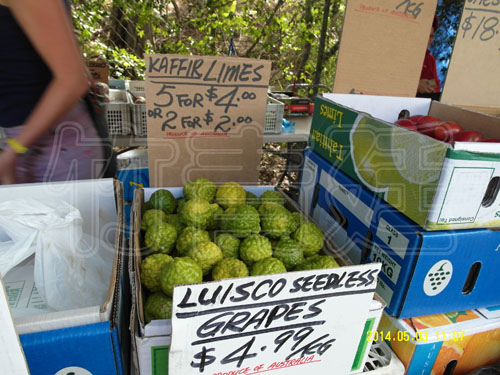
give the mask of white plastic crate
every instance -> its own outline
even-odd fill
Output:
[[[127,89],[135,95],[141,96],[145,97],[145,81],[141,80],[130,80],[132,81],[127,81]]]
[[[134,134],[139,136],[143,136],[147,135],[147,131],[146,108],[146,104],[132,104],[133,130]]]
[[[367,362],[365,364],[363,374],[370,375],[401,375],[405,374],[405,368],[403,364],[385,342],[380,341],[378,342],[373,342],[372,346],[371,346]]]
[[[266,108],[264,128],[264,134],[277,134],[281,133],[282,126],[282,122],[284,110],[284,104],[281,102],[269,96],[268,96]]]
[[[109,102],[104,104],[105,117],[110,135],[129,135],[132,131],[132,119],[129,94],[124,90],[109,89]]]

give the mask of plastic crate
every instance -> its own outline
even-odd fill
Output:
[[[264,134],[277,134],[281,133],[282,126],[282,122],[284,110],[284,104],[278,100],[268,96],[268,101],[267,101],[265,117],[264,130]]]
[[[132,104],[133,129],[134,134],[139,136],[143,136],[147,135],[147,131],[146,108],[146,104]]]
[[[372,375],[405,375],[405,368],[403,364],[385,342],[380,341],[378,342],[373,342],[369,352],[368,359],[361,374]]]
[[[145,81],[141,80],[130,80],[132,81],[128,81],[127,89],[135,95],[141,96],[145,97]]]
[[[108,131],[110,135],[130,135],[132,131],[131,102],[128,93],[123,90],[118,90],[110,89],[109,94],[109,98],[110,102],[104,104],[105,119],[108,127]]]

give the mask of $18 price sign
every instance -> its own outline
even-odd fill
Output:
[[[495,48],[500,52],[500,37],[498,36],[500,32],[500,1],[496,0],[486,2],[478,0],[468,0],[463,12],[462,19],[458,35],[465,39],[467,39],[481,43],[496,43]]]
[[[172,339],[169,357],[169,374],[207,374],[214,375],[228,373],[249,375],[278,369],[285,375],[302,374],[309,369],[322,372],[335,368],[338,373],[349,373],[357,349],[376,285],[380,263],[355,266],[233,279],[175,287],[173,300]]]

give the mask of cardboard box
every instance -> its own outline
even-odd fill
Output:
[[[172,329],[170,320],[158,320],[145,324],[144,313],[142,308],[145,296],[141,286],[140,271],[141,254],[140,249],[140,213],[143,202],[148,200],[155,188],[136,190],[135,195],[131,221],[134,225],[131,240],[131,245],[134,249],[135,255],[130,271],[133,288],[134,310],[132,314],[133,353],[132,358],[133,366],[138,373],[155,374],[165,374],[168,368]],[[352,373],[361,372],[372,344],[365,339],[367,331],[374,329],[378,324],[385,304],[379,297],[375,295],[366,314],[364,327],[351,328],[350,334],[357,337],[357,331],[361,332],[359,342],[355,340],[357,349],[353,358]],[[251,187],[244,187],[259,196],[266,190],[273,189],[269,186]],[[340,257],[336,259],[343,268],[352,265],[348,259]],[[177,197],[182,196],[182,188],[168,188]],[[287,204],[292,204],[290,200]],[[330,253],[334,251],[330,248]],[[298,209],[295,205],[294,210]]]
[[[2,186],[0,189],[1,201],[28,197],[42,201],[47,198],[64,200],[80,210],[83,220],[83,232],[102,239],[106,245],[99,250],[112,252],[112,272],[109,276],[109,287],[106,300],[99,306],[63,311],[51,311],[37,296],[32,273],[33,265],[29,260],[12,269],[3,277],[12,316],[11,320],[5,320],[5,316],[11,317],[9,311],[0,313],[3,337],[4,326],[14,327],[20,336],[7,343],[2,342],[2,352],[8,351],[20,341],[31,374],[65,374],[70,372],[100,374],[127,374],[129,353],[128,314],[130,310],[130,296],[126,281],[127,273],[123,271],[127,260],[123,256],[123,194],[121,184],[117,181],[108,179],[63,182]],[[20,308],[21,299],[26,302],[26,308]]]
[[[374,261],[383,263],[376,292],[387,302],[386,313],[399,317],[409,317],[469,309],[500,304],[500,294],[493,291],[492,286],[500,284],[498,269],[500,264],[499,254],[500,230],[476,229],[445,231],[426,231],[352,179],[308,148],[305,153],[299,200],[302,210],[312,216],[335,246],[355,264]]]
[[[312,121],[309,144],[317,153],[362,185],[378,195],[425,229],[430,230],[458,229],[500,226],[500,143],[472,142],[455,142],[454,146],[393,124],[402,109],[409,110],[410,114],[429,114],[444,120],[452,120],[461,124],[464,129],[477,130],[488,138],[500,138],[500,119],[495,117],[421,98],[404,98],[360,95],[325,94],[323,98],[316,98],[315,111]]]
[[[492,308],[462,311],[445,314],[438,314],[405,319],[394,319],[384,314],[378,330],[374,332],[373,336],[383,337],[404,364],[408,375],[438,375],[445,374],[464,375],[485,366],[500,362],[500,308],[497,306]]]
[[[101,59],[93,59],[91,60],[87,60],[86,63],[92,79],[96,82],[100,82],[108,84],[109,69],[109,65],[105,60]]]
[[[388,95],[408,97],[414,97],[416,94],[437,1],[415,2],[395,0],[350,0],[346,5],[335,74],[333,92],[375,95]]]

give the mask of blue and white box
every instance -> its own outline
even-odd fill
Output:
[[[14,185],[0,187],[0,202],[28,197],[42,201],[46,199],[64,201],[79,210],[82,218],[83,232],[99,240],[96,251],[109,253],[101,258],[109,261],[109,278],[103,275],[109,282],[105,299],[99,305],[56,311],[47,306],[39,296],[34,281],[34,261],[32,257],[20,263],[0,278],[5,287],[6,295],[0,294],[0,320],[0,330],[3,334],[5,328],[13,327],[19,336],[10,339],[10,344],[0,339],[2,352],[8,352],[20,344],[26,367],[32,375],[63,374],[97,374],[116,375],[129,374],[130,334],[128,330],[130,309],[130,290],[127,291],[128,284],[126,268],[127,260],[124,256],[123,221],[123,192],[121,183],[113,179],[100,179],[66,182]],[[23,367],[19,355],[14,366]],[[17,374],[28,372],[8,372]]]
[[[386,313],[401,318],[479,308],[500,304],[500,272],[500,231],[489,229],[475,229],[444,231],[427,231],[361,186],[310,149],[305,152],[299,199],[301,208],[313,218],[336,247],[356,264],[368,262],[382,262],[382,267],[376,292],[387,302]]]

